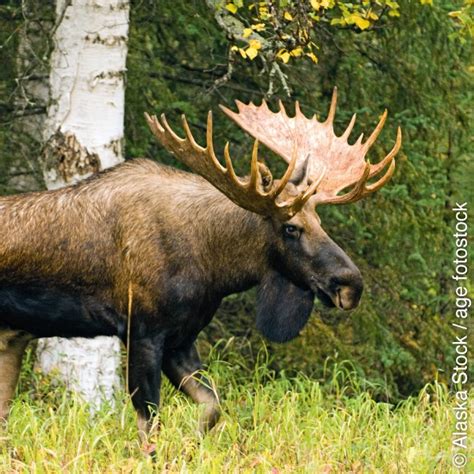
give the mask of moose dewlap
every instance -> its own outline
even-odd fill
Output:
[[[284,342],[296,337],[309,319],[315,295],[328,305],[347,311],[358,306],[363,286],[360,271],[323,230],[315,206],[353,202],[379,189],[391,178],[401,141],[400,129],[393,150],[375,166],[364,159],[384,125],[386,113],[365,143],[361,137],[351,146],[347,141],[355,120],[355,115],[340,138],[332,131],[337,99],[335,90],[327,120],[322,123],[304,116],[296,103],[296,115],[290,118],[283,107],[274,114],[263,101],[261,106],[238,104],[238,113],[224,108],[225,113],[256,139],[248,177],[240,178],[234,173],[228,143],[224,151],[224,166],[216,157],[213,146],[211,112],[208,117],[206,146],[197,144],[183,116],[184,139],[171,130],[165,117],[145,116],[158,141],[196,174],[185,172],[147,160],[132,160],[76,185],[62,189],[0,198],[0,418],[7,418],[9,400],[13,396],[25,347],[31,339],[39,337],[94,337],[100,335],[117,335],[126,345],[129,340],[129,388],[143,436],[152,426],[152,411],[158,406],[162,372],[175,386],[206,407],[199,424],[202,432],[214,426],[219,416],[217,396],[199,374],[201,363],[194,344],[197,335],[210,321],[224,296],[257,286],[257,328],[272,341]],[[257,154],[260,141],[289,163],[282,177],[276,180]],[[127,336],[127,306],[130,287],[134,293],[130,332]]]

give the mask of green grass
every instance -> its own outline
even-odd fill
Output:
[[[96,473],[185,472],[212,473],[285,473],[289,472],[332,473],[346,472],[359,473],[440,473],[459,472],[451,468],[452,401],[444,387],[435,383],[426,387],[420,394],[395,406],[376,402],[370,396],[370,389],[351,369],[349,364],[335,364],[327,374],[326,382],[310,380],[302,374],[292,377],[272,373],[263,351],[256,366],[250,368],[237,352],[216,349],[211,351],[208,375],[219,389],[223,415],[221,421],[211,433],[202,439],[195,433],[200,409],[165,382],[162,393],[161,432],[157,438],[157,460],[156,465],[143,453],[138,441],[134,412],[126,397],[117,401],[115,409],[106,408],[91,418],[88,407],[63,390],[27,368],[24,372],[19,395],[13,405],[8,427],[0,437],[0,473]]]

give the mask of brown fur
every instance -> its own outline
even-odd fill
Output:
[[[155,290],[159,285],[167,267],[171,266],[176,253],[186,252],[190,258],[207,266],[212,262],[210,278],[220,278],[228,272],[231,279],[237,277],[252,259],[259,261],[265,242],[255,242],[255,233],[246,233],[246,229],[259,218],[233,204],[201,177],[159,165],[147,160],[136,160],[118,167],[95,179],[70,187],[52,191],[12,196],[0,198],[0,281],[48,280],[63,285],[94,289],[95,293],[124,312],[126,307],[128,284],[132,280],[134,292],[134,304],[152,311],[155,299]],[[160,241],[159,236],[164,233],[172,233],[173,240]],[[232,248],[225,246],[230,239],[240,243]],[[203,226],[203,222],[212,221],[213,226]],[[253,250],[254,256],[249,255],[249,249]],[[252,273],[247,267],[243,272]]]

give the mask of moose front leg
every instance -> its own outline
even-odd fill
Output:
[[[191,397],[196,403],[205,404],[204,412],[199,421],[199,429],[201,433],[207,432],[215,425],[219,418],[220,414],[217,397],[206,378],[199,373],[202,368],[201,362],[197,351],[194,344],[182,350],[175,350],[165,354],[163,358],[163,372],[176,387]]]
[[[154,422],[154,416],[158,410],[160,397],[161,371],[163,352],[163,337],[160,335],[152,337],[146,337],[131,340],[129,349],[129,390],[133,404],[138,416],[138,423],[139,435],[142,442],[147,442],[149,436],[155,427]]]
[[[8,331],[0,332],[0,422],[5,421],[8,417],[10,401],[13,397],[19,376],[23,356],[29,339],[19,337],[15,334]]]

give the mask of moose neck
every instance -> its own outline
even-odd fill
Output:
[[[203,262],[206,262],[206,270],[211,275],[212,285],[217,291],[227,294],[245,290],[259,282],[268,267],[268,258],[271,236],[271,224],[268,219],[239,207],[218,191],[206,183],[207,192],[199,194],[187,211],[188,216],[192,219],[192,225],[199,244],[198,251]]]

